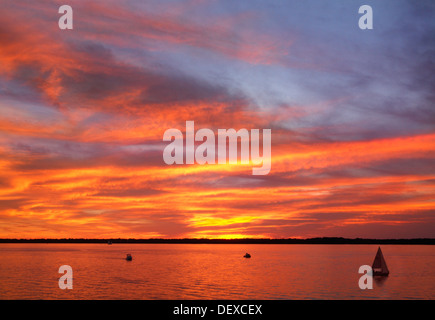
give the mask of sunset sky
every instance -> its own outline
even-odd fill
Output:
[[[309,1],[157,0],[39,1],[1,0],[0,5],[0,238],[203,238],[238,238],[242,237],[293,238],[332,236],[372,238],[402,238],[435,237],[435,1]],[[163,133],[170,128],[185,130],[186,121],[195,121],[195,129],[272,129],[272,165],[269,175],[254,176],[251,165],[167,165],[163,160]],[[360,30],[358,8],[364,4],[372,5],[374,15],[374,30]],[[64,4],[72,5],[74,30],[60,30],[58,7]]]

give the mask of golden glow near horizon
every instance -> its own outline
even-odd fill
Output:
[[[365,52],[363,58],[348,45],[344,51],[340,42],[305,43],[302,39],[312,31],[299,32],[297,27],[287,26],[290,33],[285,39],[270,26],[260,24],[254,13],[237,13],[223,6],[221,16],[209,8],[219,4],[201,4],[206,20],[185,19],[182,2],[176,11],[158,2],[151,10],[138,11],[126,4],[85,3],[75,4],[82,14],[75,30],[59,31],[56,22],[58,14],[54,10],[54,21],[48,21],[53,14],[51,2],[22,4],[6,0],[0,6],[3,29],[0,38],[0,238],[297,238],[325,236],[388,238],[433,237],[435,204],[435,137],[430,86],[420,82],[420,89],[411,89],[427,68],[416,60],[400,71],[390,65],[391,61],[406,61],[401,55],[377,62],[380,56]],[[209,128],[216,133],[218,129],[272,129],[272,162],[270,174],[262,176],[252,176],[252,164],[166,165],[162,157],[167,142],[161,140],[166,129],[185,127],[187,121],[195,121],[195,130]],[[379,78],[373,79],[364,61],[374,61],[373,69],[380,72]],[[347,41],[359,41],[352,30]],[[377,43],[400,40],[375,38]],[[373,39],[360,45],[371,49]],[[325,52],[324,60],[312,52]],[[346,58],[339,54],[351,50]],[[248,28],[239,26],[241,20]]]

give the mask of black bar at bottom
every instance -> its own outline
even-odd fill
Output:
[[[433,310],[433,301],[429,300],[421,301],[375,300],[286,300],[159,300],[123,300],[119,301],[105,300],[94,301],[90,300],[31,300],[27,301],[21,300],[1,300],[0,305],[3,314],[9,314],[10,310],[15,318],[21,316],[36,318],[39,314],[44,317],[54,315],[80,320],[84,317],[95,316],[99,319],[110,316],[121,315],[123,319],[127,318],[142,319],[246,319],[304,319],[318,318],[319,314],[323,316],[330,316],[348,319],[360,315],[376,312],[376,318],[384,316],[392,317],[414,312],[418,309],[418,314],[424,314],[425,310]]]

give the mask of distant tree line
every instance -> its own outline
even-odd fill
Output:
[[[165,244],[163,243],[174,244],[178,243],[183,244],[375,244],[379,245],[384,244],[404,244],[427,245],[435,245],[435,239],[427,238],[401,239],[375,239],[353,238],[354,239],[339,237],[316,237],[318,238],[298,239],[291,238],[281,239],[254,239],[250,238],[238,239],[208,239],[204,238],[200,239],[193,239],[189,238],[179,239],[162,239],[156,238],[152,239],[118,238],[98,239],[76,238],[72,238],[50,239],[46,238],[34,239],[0,239],[0,243],[106,243],[110,242],[114,244],[119,243],[156,243]]]

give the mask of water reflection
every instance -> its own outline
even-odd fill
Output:
[[[368,245],[259,245],[217,244],[204,245],[192,244],[100,244],[0,244],[0,299],[216,299],[399,299],[403,298],[435,299],[435,246],[409,246],[393,245],[383,246],[384,255],[392,271],[388,277],[374,277],[373,290],[360,290],[358,283],[360,266],[370,263],[378,246]],[[74,290],[62,290],[58,289],[59,265],[71,265],[74,271]],[[126,251],[135,259],[130,264],[125,261]],[[252,259],[242,258],[247,251],[252,255]],[[409,270],[414,270],[413,278],[409,278]]]
[[[382,287],[386,282],[388,278],[388,276],[374,276],[373,279],[374,277],[374,282],[375,282],[377,286]]]

